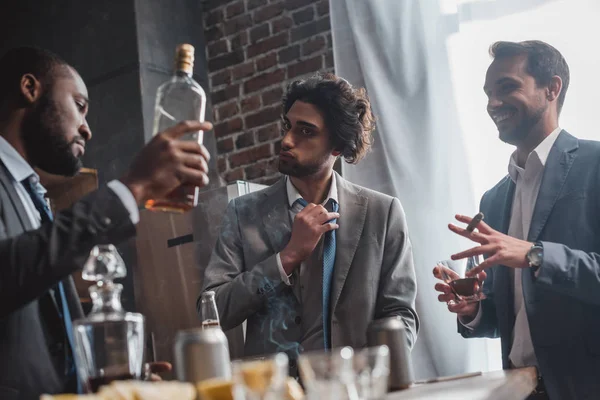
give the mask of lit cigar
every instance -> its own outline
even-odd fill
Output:
[[[473,232],[474,230],[477,226],[483,219],[484,218],[484,214],[480,212],[478,213],[477,213],[469,224],[466,229],[467,232]]]

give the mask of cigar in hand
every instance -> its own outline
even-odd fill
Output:
[[[467,232],[473,232],[474,230],[477,226],[483,219],[484,218],[484,214],[482,212],[478,212],[480,213],[477,213],[469,224],[466,229]]]

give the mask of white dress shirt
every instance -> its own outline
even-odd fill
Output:
[[[511,219],[507,235],[523,240],[527,240],[532,219],[543,176],[545,165],[550,152],[561,130],[560,126],[543,140],[528,156],[524,168],[518,167],[516,159],[516,150],[511,156],[508,168],[509,175],[516,186],[513,201]],[[533,346],[525,307],[523,299],[522,277],[522,269],[518,268],[512,270],[514,277],[513,283],[515,323],[513,330],[512,346],[509,358],[514,367],[537,366],[537,361]],[[482,315],[482,308],[480,307],[477,315],[469,324],[462,324],[470,329],[474,329],[480,322]]]
[[[295,216],[304,208],[295,201],[303,197],[301,195],[292,183],[290,178],[286,176],[286,186],[289,210],[290,221],[293,223]],[[324,202],[320,204],[324,206],[331,199],[338,203],[337,186],[335,173],[333,173],[329,192]],[[280,257],[280,253],[277,253],[276,258],[281,278],[284,283],[289,286],[291,285],[290,278],[285,272]],[[300,272],[301,274],[304,267],[304,263],[301,263]]]
[[[26,189],[22,186],[21,181],[27,178],[33,181],[37,191],[43,194],[46,193],[46,189],[39,183],[39,176],[21,155],[8,143],[4,137],[0,136],[0,159],[6,167],[11,176],[14,187],[28,215],[30,222],[35,229],[41,227],[41,217]],[[116,194],[128,210],[131,221],[135,226],[139,221],[139,211],[135,199],[129,189],[121,182],[117,180],[113,180],[107,184]]]

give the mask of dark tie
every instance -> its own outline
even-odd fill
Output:
[[[72,322],[65,292],[63,282],[59,282],[54,289],[54,298],[59,307],[58,311],[60,316],[63,321],[71,351],[67,353],[67,369],[69,377],[76,376],[78,384],[78,392],[81,392],[81,386],[76,371],[75,361],[73,357],[74,351],[73,329]],[[40,214],[42,224],[53,220],[52,213],[48,204],[44,198],[41,190],[41,186],[33,176],[33,175],[20,182],[28,193],[33,203]]]
[[[325,349],[331,348],[330,331],[330,302],[333,274],[335,262],[336,244],[336,238],[335,229],[325,233],[324,239],[323,252],[323,260],[322,281],[323,285],[322,294],[323,318],[323,328]],[[330,212],[337,212],[339,208],[338,202],[330,198],[324,207]],[[301,198],[295,201],[303,207],[307,205],[307,201]],[[334,219],[327,222],[331,223],[336,223],[338,219]]]

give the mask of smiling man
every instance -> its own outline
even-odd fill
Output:
[[[517,147],[507,166],[509,174],[483,196],[480,206],[487,223],[479,223],[479,232],[469,233],[465,229],[450,225],[452,231],[477,242],[479,246],[452,256],[457,259],[479,254],[488,258],[470,274],[485,276],[484,289],[488,296],[480,303],[449,305],[449,310],[458,314],[460,332],[466,337],[501,337],[504,368],[537,366],[542,379],[533,399],[596,399],[600,392],[600,169],[600,142],[577,139],[559,127],[558,121],[569,83],[569,69],[562,55],[553,47],[540,41],[527,41],[522,43],[500,42],[493,44],[490,52],[494,59],[487,72],[484,89],[488,99],[488,113],[497,126],[501,140]],[[438,300],[446,302],[453,298],[449,285],[438,283],[435,289],[442,292]],[[471,218],[457,215],[459,222],[469,223]]]
[[[416,285],[412,254],[404,213],[398,199],[352,184],[333,171],[334,162],[339,157],[356,164],[369,150],[374,122],[370,104],[364,89],[354,88],[346,81],[328,73],[291,83],[283,99],[283,135],[279,157],[279,170],[285,176],[269,188],[232,200],[229,204],[220,235],[205,274],[204,290],[214,290],[223,328],[230,329],[247,320],[245,356],[250,356],[285,351],[291,356],[292,374],[298,350],[320,350],[348,345],[357,348],[365,346],[368,323],[376,319],[397,316],[405,322],[410,346],[416,339],[418,320],[414,309]]]

